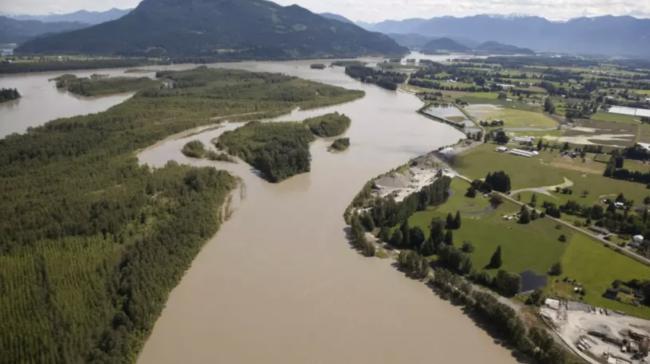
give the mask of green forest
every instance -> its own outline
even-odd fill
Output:
[[[1,89],[0,90],[0,103],[1,103],[18,99],[21,97],[20,93],[15,89],[7,89],[3,88]]]
[[[311,132],[302,124],[294,122],[277,122],[270,123],[252,122],[233,131],[224,133],[218,140],[218,147],[227,150],[230,154],[238,156],[260,171],[265,179],[271,182],[278,182],[297,174],[310,171],[310,165],[311,157],[308,144],[315,139]]]
[[[79,78],[73,75],[68,74],[55,78],[57,88],[66,90],[72,93],[83,96],[100,96],[121,93],[136,91],[152,87],[160,87],[160,82],[146,77],[134,78],[136,77],[104,77],[100,75],[93,75],[88,78]]]
[[[188,71],[162,73],[158,76],[174,81],[174,88],[150,88],[140,91],[131,99],[102,113],[56,120],[21,135],[12,135],[0,141],[0,313],[1,363],[33,362],[77,363],[82,362],[133,362],[161,311],[170,291],[178,282],[203,244],[217,231],[221,220],[221,207],[236,184],[234,177],[211,168],[193,168],[170,162],[163,168],[154,170],[138,164],[136,152],[173,134],[213,122],[212,117],[227,116],[231,120],[273,117],[290,112],[295,107],[306,108],[335,104],[360,94],[356,92],[276,74],[200,68]]]
[[[337,112],[307,119],[304,122],[316,136],[323,137],[334,137],[342,134],[351,126],[351,119],[345,115]]]

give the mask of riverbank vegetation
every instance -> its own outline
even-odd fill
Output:
[[[70,57],[66,56],[62,57],[50,56],[52,57],[12,57],[12,61],[6,61],[0,62],[0,74],[28,73],[33,72],[47,72],[76,70],[91,69],[122,68],[135,67],[149,65],[169,64],[169,62],[155,59],[133,58],[100,58],[78,57]]]
[[[303,120],[304,122],[309,128],[313,134],[319,137],[335,137],[344,133],[351,125],[351,119],[345,115],[337,112]]]
[[[73,75],[67,74],[56,78],[56,87],[81,96],[99,96],[129,92],[133,92],[149,88],[159,88],[161,85],[160,81],[155,80],[145,77],[138,78],[130,77],[107,77],[95,74],[87,78],[79,78]]]
[[[9,89],[4,88],[0,89],[0,103],[6,102],[19,99],[21,96],[17,89]]]
[[[135,153],[173,134],[212,123],[216,116],[241,121],[278,116],[294,109],[330,105],[355,92],[276,74],[200,69],[180,72],[167,72],[163,75],[177,85],[172,89],[146,89],[121,104],[101,113],[56,120],[21,135],[12,135],[0,141],[0,275],[0,345],[5,362],[133,362],[165,303],[169,292],[178,282],[203,244],[217,231],[228,195],[237,183],[229,174],[209,168],[190,168],[171,162],[159,170],[139,165]]]
[[[538,265],[542,275],[560,255],[550,256],[544,249],[544,244],[554,244],[563,249],[558,241],[544,241],[545,226],[538,226],[538,233],[532,233],[520,225],[521,236],[509,236],[504,233],[514,227],[492,227],[487,231],[485,227],[500,221],[502,211],[497,213],[487,197],[467,197],[463,195],[468,183],[457,179],[451,180],[447,177],[439,177],[434,184],[408,196],[401,202],[395,202],[390,196],[386,199],[372,198],[372,183],[368,184],[357,196],[348,211],[352,243],[366,256],[375,255],[388,244],[388,250],[401,249],[396,258],[398,267],[410,277],[427,282],[441,296],[465,307],[473,318],[482,323],[486,323],[489,330],[509,344],[512,348],[540,363],[573,363],[577,361],[542,328],[536,323],[527,322],[511,307],[499,301],[494,294],[475,287],[469,281],[486,286],[508,297],[518,294],[522,284],[520,276],[507,270],[529,269],[526,264],[517,266],[522,251],[532,248],[549,255],[547,263]],[[379,240],[379,248],[370,242],[366,232],[374,233]],[[530,263],[537,263],[540,254],[526,252]],[[483,246],[484,242],[496,243],[495,239],[485,239],[499,237],[496,249]],[[503,203],[499,206],[506,211],[516,211],[517,207]],[[531,236],[538,236],[539,240],[520,247]],[[470,242],[462,233],[476,233]],[[470,209],[463,208],[466,202],[470,204]]]

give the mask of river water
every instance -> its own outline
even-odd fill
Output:
[[[171,138],[141,152],[138,156],[141,162],[157,168],[170,160],[196,165],[211,165],[226,169],[241,178],[244,186],[236,200],[234,213],[198,255],[179,285],[172,291],[167,304],[139,358],[140,363],[496,363],[516,363],[509,350],[500,346],[459,309],[442,300],[423,284],[409,279],[395,269],[388,260],[363,257],[350,248],[344,233],[343,211],[366,181],[415,157],[442,146],[456,142],[463,135],[451,127],[424,118],[415,112],[422,104],[415,96],[401,92],[390,92],[371,85],[364,85],[345,76],[342,69],[311,70],[308,62],[247,62],[214,66],[283,73],[365,91],[366,97],[351,103],[309,111],[296,111],[279,120],[296,120],[333,111],[343,112],[352,118],[352,126],[345,135],[352,139],[349,151],[334,154],[326,151],[331,140],[319,139],[311,145],[312,171],[275,184],[265,182],[245,163],[231,164],[186,159],[179,151],[186,141],[200,139],[207,143],[225,130],[239,127],[231,124],[186,138]],[[41,84],[46,75],[11,76],[26,83]],[[72,108],[79,114],[98,111],[107,105]],[[17,120],[25,103],[18,103],[14,114]],[[48,96],[67,97],[54,90]],[[25,118],[34,110],[23,110]]]

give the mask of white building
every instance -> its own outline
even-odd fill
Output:
[[[513,136],[513,141],[519,143],[533,143],[535,140],[535,138],[531,136],[515,136],[514,138]]]
[[[638,146],[645,149],[646,151],[650,151],[650,143],[637,143]]]
[[[536,151],[527,151],[519,149],[513,149],[508,152],[513,155],[525,157],[530,158],[531,158],[536,156],[540,154]]]

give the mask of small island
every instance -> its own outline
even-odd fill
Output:
[[[207,150],[203,142],[198,140],[194,140],[185,144],[181,152],[186,156],[190,158],[200,159],[204,158],[212,161],[216,161],[233,163],[236,161],[232,157],[225,153],[221,153],[213,150]]]
[[[343,134],[349,127],[351,123],[351,119],[346,115],[336,112],[304,120],[305,125],[307,125],[313,134],[319,137],[334,137]]]
[[[255,121],[233,131],[227,132],[220,136],[216,143],[217,147],[241,158],[261,172],[262,177],[271,182],[276,183],[297,174],[310,171],[311,156],[309,150],[309,143],[314,140],[314,136],[303,124],[294,122],[282,122],[264,123]]]
[[[76,75],[66,74],[54,79],[57,88],[66,90],[77,95],[90,97],[93,96],[100,96],[138,91],[154,87],[160,87],[161,82],[145,77],[109,77],[102,75],[94,74],[87,78],[78,78]]]
[[[195,158],[199,159],[205,157],[206,153],[205,145],[201,141],[197,140],[193,140],[185,144],[181,152],[186,156],[190,158]]]
[[[0,103],[2,103],[19,99],[21,96],[17,89],[7,89],[4,88],[0,89]]]
[[[350,145],[350,139],[348,138],[340,138],[335,140],[329,148],[330,151],[336,152],[340,152],[344,151],[348,149]]]
[[[326,67],[326,65],[321,63],[314,63],[316,64],[311,64],[310,68],[312,69],[319,70],[324,70]]]

